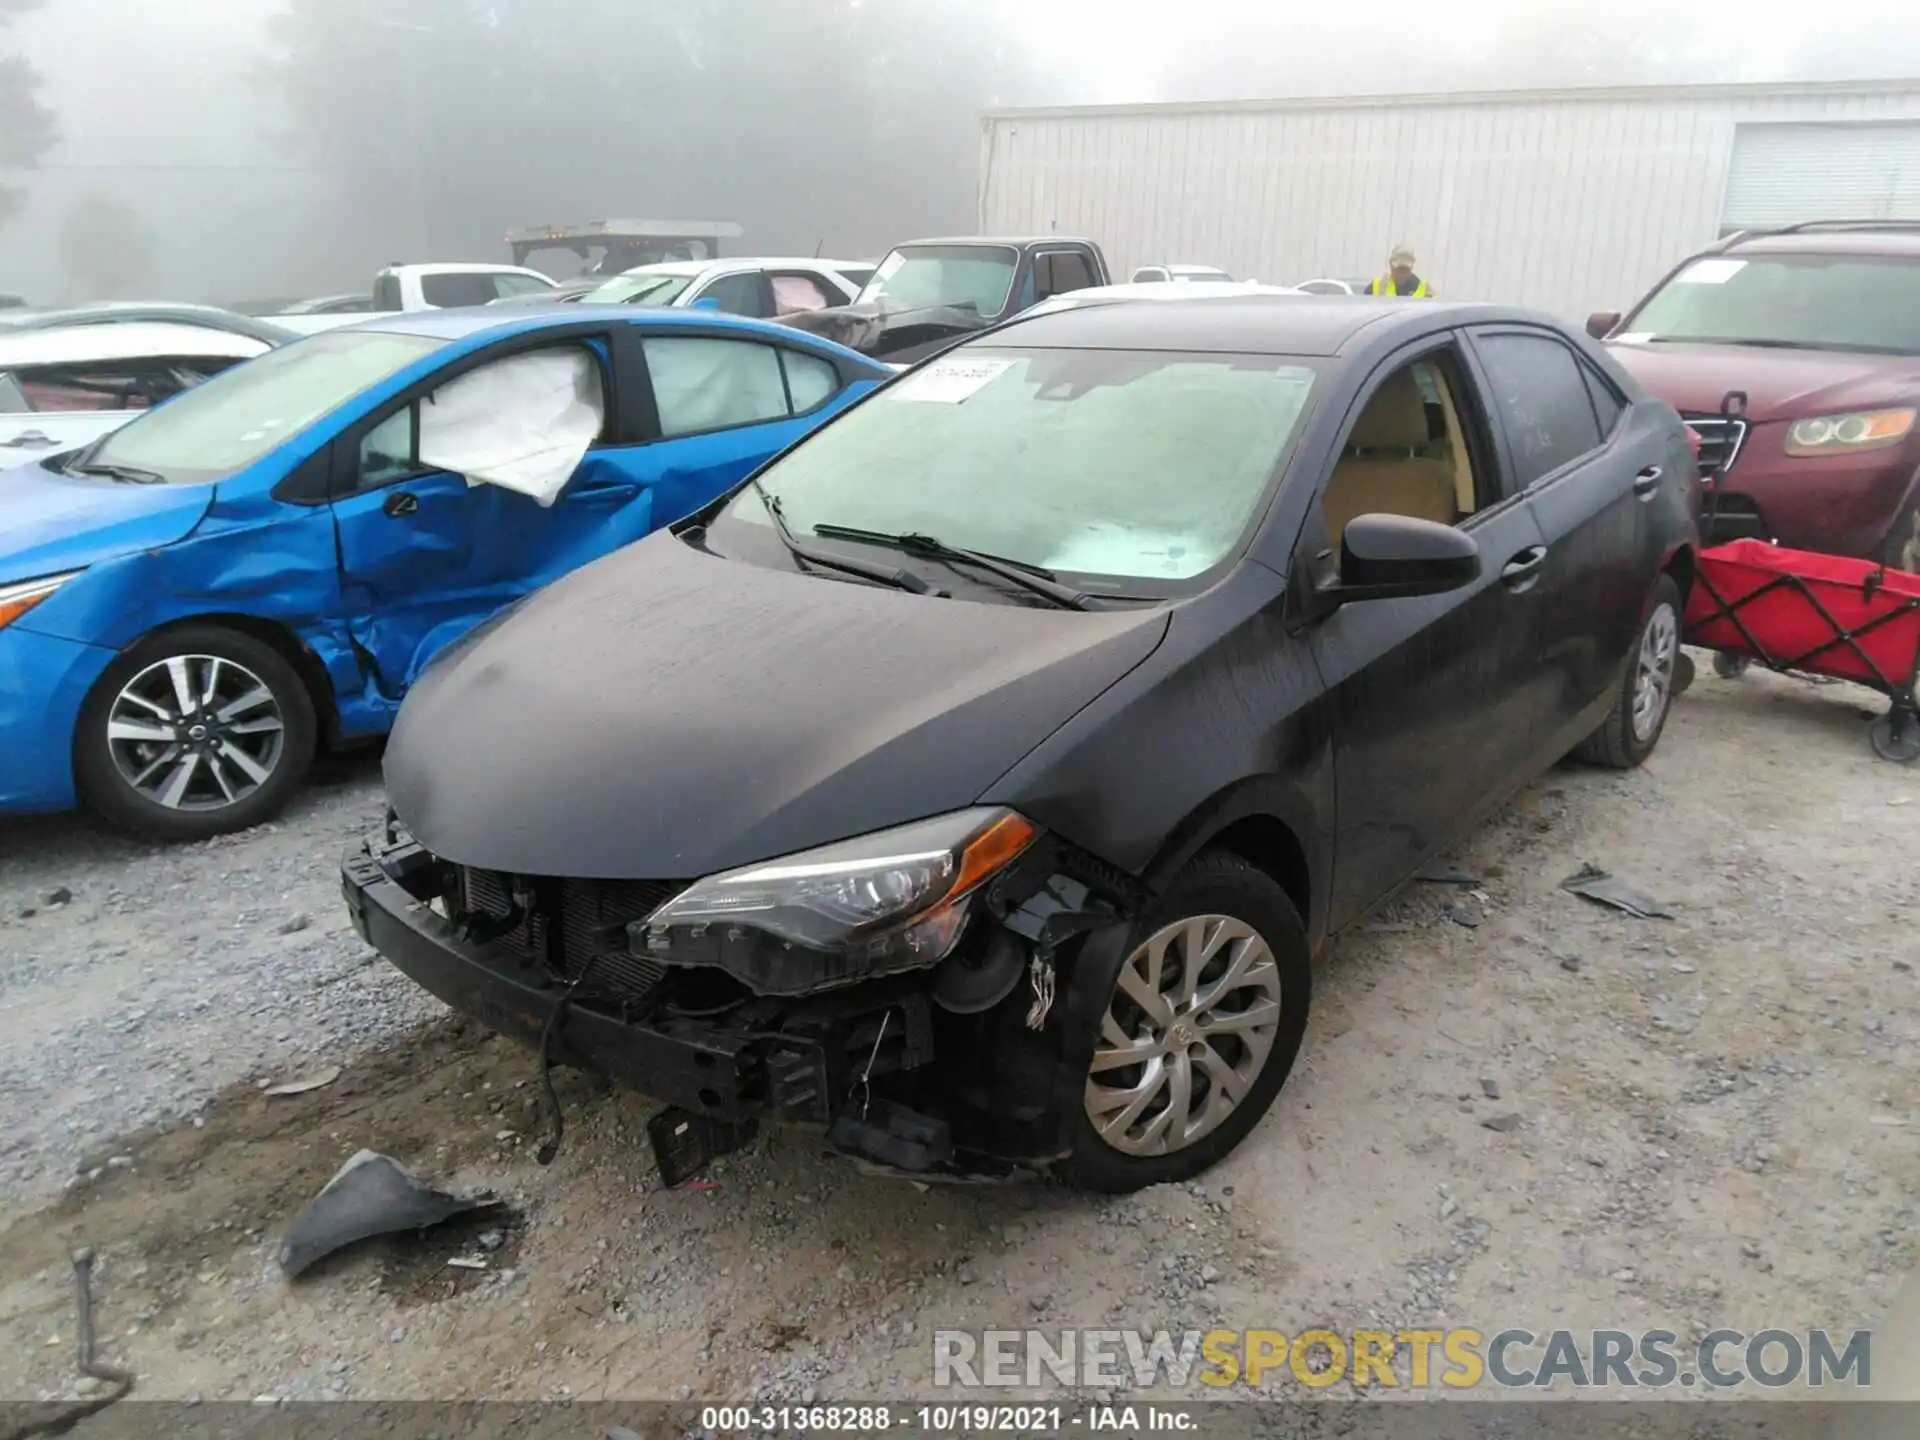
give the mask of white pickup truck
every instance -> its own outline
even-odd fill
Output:
[[[379,272],[375,279],[372,294],[372,312],[383,313],[487,305],[497,300],[559,289],[556,281],[538,271],[524,267],[485,263],[423,263],[390,265]]]

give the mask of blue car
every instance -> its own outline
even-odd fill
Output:
[[[113,821],[166,838],[196,839],[268,819],[301,787],[316,752],[385,734],[410,684],[436,653],[509,603],[701,506],[893,373],[889,367],[789,328],[701,311],[568,308],[565,313],[429,312],[334,329],[260,356],[182,394],[84,449],[0,474],[0,814],[57,811],[83,804]]]

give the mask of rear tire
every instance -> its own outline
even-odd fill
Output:
[[[1622,770],[1637,767],[1653,753],[1663,732],[1674,693],[1677,664],[1680,654],[1682,603],[1678,586],[1670,575],[1663,575],[1657,583],[1614,705],[1601,725],[1572,752],[1575,758],[1586,763]]]
[[[1311,970],[1304,927],[1284,889],[1266,874],[1226,851],[1209,851],[1197,858],[1177,877],[1159,905],[1136,925],[1120,962],[1075,967],[1065,999],[1077,1031],[1068,1038],[1071,1063],[1087,1082],[1069,1101],[1070,1154],[1058,1167],[1062,1179],[1082,1189],[1126,1194],[1149,1185],[1184,1181],[1205,1171],[1237,1146],[1268,1110],[1292,1069],[1304,1033],[1311,996]],[[1139,1062],[1121,1062],[1119,1056],[1138,1052]]]
[[[84,804],[115,824],[169,841],[190,841],[249,828],[272,818],[305,783],[315,751],[318,727],[311,698],[295,668],[276,648],[252,636],[213,624],[193,624],[162,632],[134,644],[110,665],[82,708],[74,741],[76,780]]]

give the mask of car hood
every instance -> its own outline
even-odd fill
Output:
[[[980,331],[992,323],[973,309],[946,307],[900,309],[873,302],[795,313],[781,317],[781,322],[879,359],[896,362],[913,361],[959,337]]]
[[[431,852],[458,863],[523,874],[585,878],[687,879],[970,805],[1025,754],[1152,653],[1167,631],[1166,611],[1070,612],[924,596],[715,558],[664,532],[575,573],[454,646],[420,676],[403,707],[385,757],[388,794],[401,820]]]
[[[171,544],[190,534],[206,512],[215,492],[214,485],[141,485],[96,478],[64,476],[35,461],[0,474],[0,583],[78,569],[133,552]]]
[[[1748,398],[1748,418],[1757,422],[1794,419],[1821,413],[1913,403],[1920,390],[1920,358],[1812,350],[1783,350],[1721,345],[1614,343],[1608,344],[1609,353],[1651,393],[1686,413],[1718,413],[1728,391],[1743,390]]]

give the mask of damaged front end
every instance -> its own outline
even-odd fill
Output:
[[[887,363],[905,365],[927,357],[987,328],[990,322],[970,307],[941,306],[904,309],[877,303],[796,312],[779,317],[782,324],[805,331]]]
[[[830,1148],[870,1166],[932,1179],[1005,1179],[1040,1171],[1066,1151],[1060,1119],[1077,1109],[1085,1071],[1066,1062],[1059,975],[1095,936],[1117,946],[1144,900],[1127,878],[1006,810],[983,808],[947,815],[694,881],[594,880],[504,874],[459,865],[431,854],[396,823],[345,857],[342,886],[359,933],[399,968],[451,1006],[563,1063],[595,1072],[671,1106],[649,1129],[664,1180],[673,1184],[747,1138],[761,1120],[818,1128]]]

